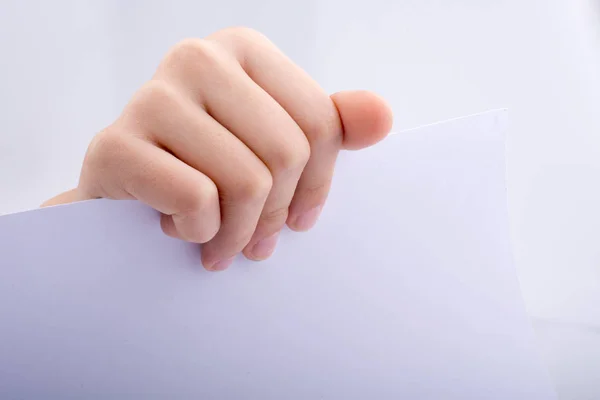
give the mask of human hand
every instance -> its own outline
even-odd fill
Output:
[[[93,198],[138,199],[162,213],[161,224],[163,231],[170,236],[202,244],[202,262],[208,270],[222,270],[228,267],[234,256],[241,252],[250,259],[261,260],[270,257],[275,247],[278,233],[286,223],[294,231],[306,231],[314,225],[326,200],[339,150],[357,150],[371,145],[384,138],[391,128],[392,116],[389,108],[381,98],[369,92],[359,91],[342,92],[329,96],[315,82],[262,35],[248,28],[230,28],[215,33],[204,39],[188,39],[174,46],[164,58],[153,77],[135,95],[115,122],[95,136],[88,149],[77,188],[45,203],[51,205]]]

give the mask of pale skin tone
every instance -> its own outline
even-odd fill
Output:
[[[374,144],[386,136],[392,126],[392,114],[385,102],[374,93],[363,91],[345,91],[329,95],[313,80],[261,34],[246,28],[228,28],[201,39],[187,39],[174,46],[165,56],[152,79],[140,88],[115,122],[96,135],[88,149],[82,169],[78,187],[46,202],[45,206],[96,198],[137,199],[162,212],[161,227],[167,235],[202,245],[202,263],[209,271],[225,270],[240,251],[251,260],[264,260],[273,253],[279,233],[286,223],[293,231],[307,231],[315,224],[327,198],[338,153],[342,150],[358,150]]]

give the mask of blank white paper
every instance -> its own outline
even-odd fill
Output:
[[[368,150],[341,154],[329,201],[316,228],[304,235],[286,231],[271,260],[257,264],[240,258],[227,272],[212,273],[202,270],[198,246],[166,237],[160,230],[158,213],[137,202],[96,200],[0,217],[0,398],[187,399],[555,399],[554,392],[540,358],[522,300],[512,258],[508,232],[504,151],[505,111],[495,111],[395,134]]]

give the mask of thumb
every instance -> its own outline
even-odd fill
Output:
[[[348,150],[358,150],[372,145],[385,138],[391,129],[393,120],[392,111],[385,101],[379,96],[371,92],[365,91],[344,91],[333,94],[331,97],[337,108],[341,119],[344,130],[344,135],[342,147]]]

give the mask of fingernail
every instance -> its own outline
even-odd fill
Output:
[[[228,268],[233,262],[235,257],[232,257],[227,259],[219,261],[216,263],[211,266],[213,267],[208,268],[209,270],[214,271],[222,271]]]
[[[257,242],[252,249],[251,253],[253,258],[257,260],[262,260],[268,258],[273,253],[276,246],[278,240],[279,232],[274,234]]]
[[[293,224],[293,228],[299,230],[304,231],[309,229],[314,226],[322,210],[322,206],[318,206],[298,216]]]

